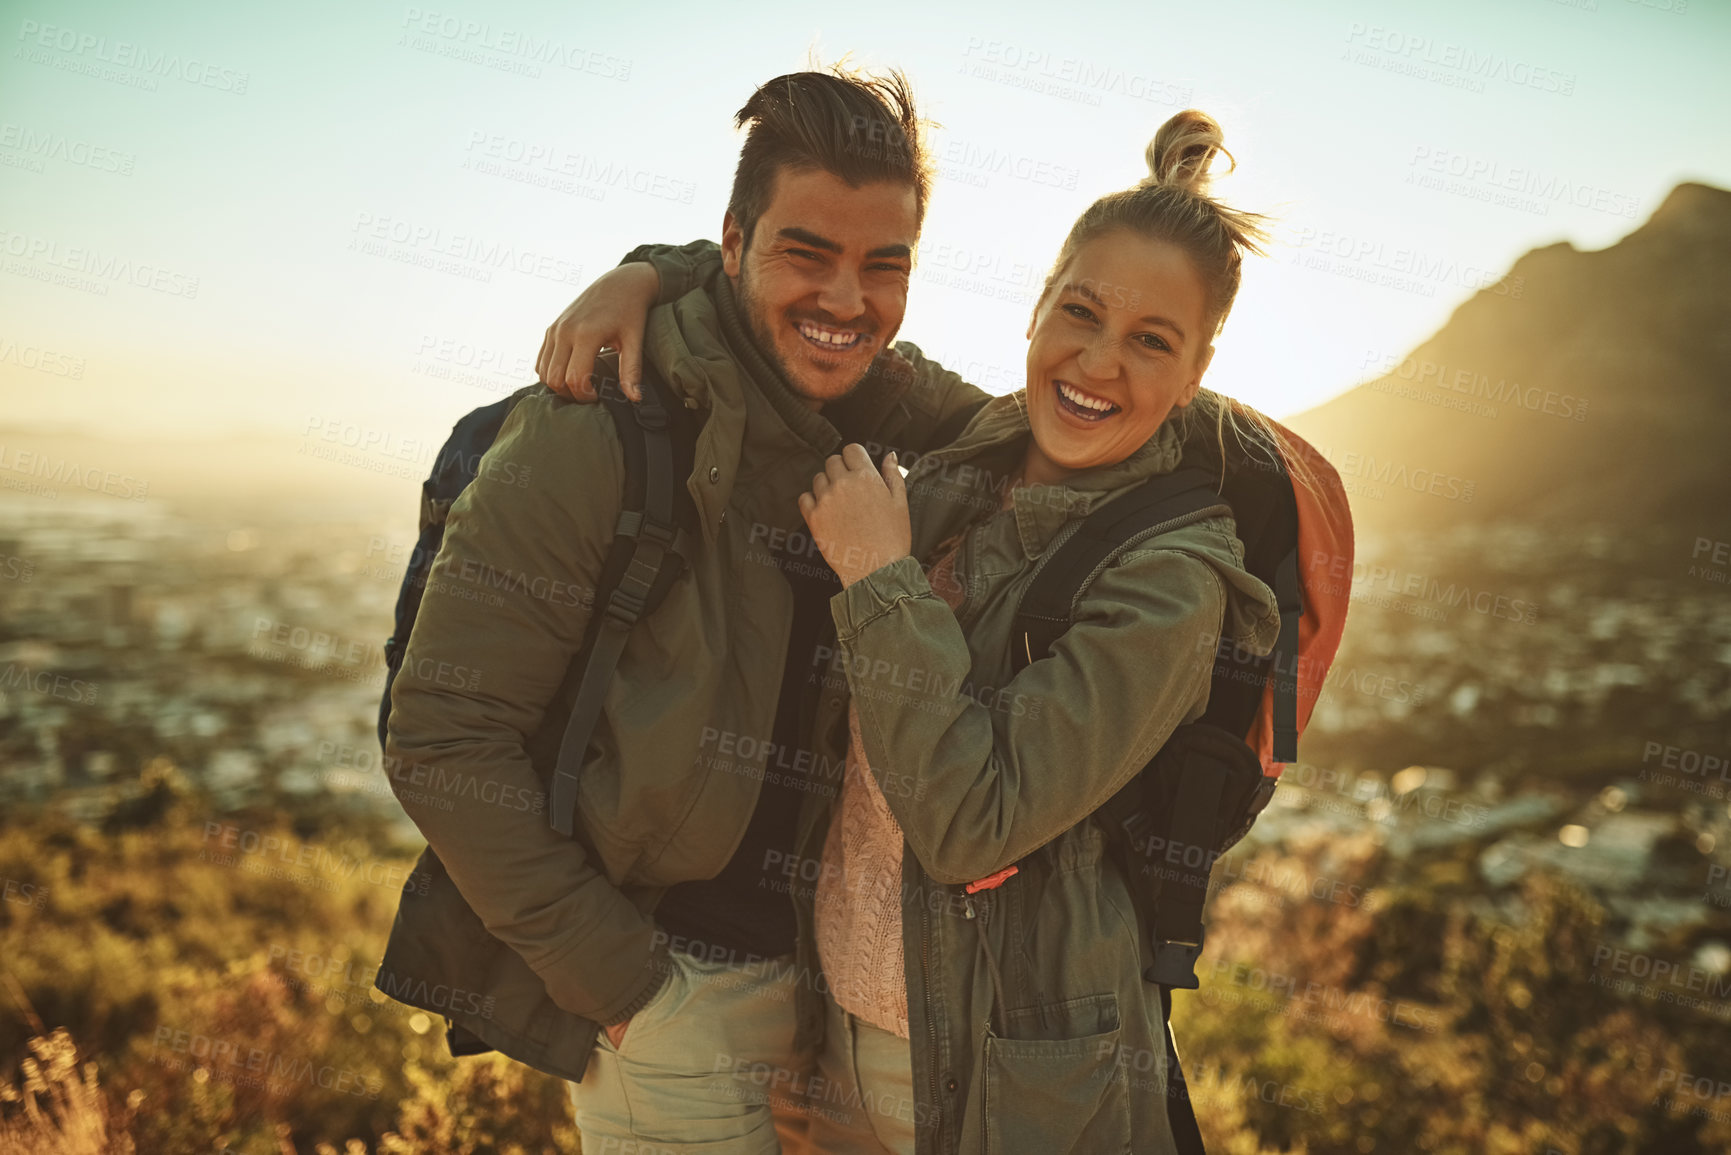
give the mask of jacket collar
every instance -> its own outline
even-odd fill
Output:
[[[729,279],[717,277],[707,286],[651,311],[645,337],[647,361],[677,393],[685,397],[687,407],[708,412],[695,444],[693,473],[686,482],[710,543],[716,539],[721,519],[742,471],[749,475],[765,465],[835,452],[840,448],[839,434],[821,415],[802,405],[754,346],[738,313]]]
[[[788,478],[773,478],[772,485],[792,484],[816,471],[811,460],[839,452],[844,440],[869,441],[889,418],[912,384],[905,367],[875,368],[849,395],[816,412],[804,404],[753,341],[728,278],[717,276],[706,285],[650,312],[645,342],[647,360],[690,408],[709,411],[696,443],[693,472],[686,484],[703,522],[706,538],[713,542],[736,483],[772,472],[791,471]],[[797,507],[790,502],[787,514],[797,523]]]
[[[1019,540],[1026,558],[1038,557],[1067,521],[1078,518],[1147,478],[1172,471],[1180,462],[1182,450],[1178,421],[1181,410],[1175,409],[1142,447],[1114,466],[1084,472],[1057,484],[1016,485],[1011,494]],[[909,484],[935,485],[938,490],[963,490],[974,500],[958,502],[958,507],[979,507],[982,501],[996,498],[1006,477],[1002,469],[963,470],[957,467],[983,457],[1009,463],[1010,470],[1018,469],[1031,431],[1024,390],[990,400],[960,438],[949,447],[925,454],[909,472]]]
[[[759,349],[743,316],[731,280],[717,276],[711,282],[721,335],[748,382],[756,386],[761,397],[788,431],[811,448],[826,455],[840,450],[840,433],[820,412],[811,408],[795,393],[782,374]]]

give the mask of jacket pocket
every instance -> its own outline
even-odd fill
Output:
[[[1116,993],[1105,993],[1004,1013],[1003,1036],[987,1031],[983,1063],[984,1152],[988,1155],[1059,1155],[1068,1151],[1087,1155],[1115,1155],[1130,1152],[1131,1131],[1126,1080],[1119,1062],[1120,1022]]]

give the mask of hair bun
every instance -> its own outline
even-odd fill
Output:
[[[1169,186],[1204,196],[1211,177],[1210,167],[1216,154],[1224,154],[1235,165],[1235,158],[1224,148],[1222,128],[1211,116],[1199,110],[1187,109],[1172,116],[1158,130],[1144,153],[1151,174],[1140,183],[1144,186]]]

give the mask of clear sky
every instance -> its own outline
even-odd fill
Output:
[[[1301,410],[1349,387],[1420,341],[1527,249],[1561,240],[1601,248],[1636,227],[1680,179],[1731,185],[1731,3],[1726,0],[1193,1],[1008,4],[419,3],[20,3],[0,2],[0,389],[4,423],[130,435],[305,431],[312,422],[351,422],[406,437],[438,434],[463,411],[531,378],[542,331],[575,292],[637,242],[717,236],[738,143],[730,118],[757,83],[818,57],[905,68],[930,119],[939,172],[903,334],[994,393],[1020,387],[1031,292],[1075,216],[1094,197],[1140,178],[1144,143],[1171,112],[1194,105],[1218,117],[1241,166],[1217,191],[1279,218],[1283,247],[1250,267],[1208,382],[1278,415]]]

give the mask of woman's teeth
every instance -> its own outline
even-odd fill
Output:
[[[826,348],[839,351],[851,348],[859,342],[863,335],[857,331],[843,331],[829,329],[808,323],[799,323],[796,328],[806,339]]]
[[[1068,410],[1085,419],[1092,420],[1102,419],[1119,411],[1119,407],[1113,404],[1086,394],[1061,381],[1055,383],[1061,402]]]

